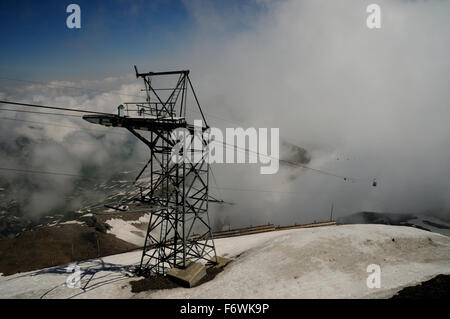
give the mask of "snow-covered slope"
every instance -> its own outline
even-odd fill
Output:
[[[106,221],[106,222],[111,228],[107,232],[114,235],[118,238],[131,243],[139,247],[144,247],[146,232],[150,217],[150,212],[141,217],[137,220],[126,220],[119,218],[113,218]]]
[[[344,225],[270,232],[246,236],[218,239],[216,245],[218,254],[234,259],[214,280],[197,287],[189,289],[181,288],[144,292],[137,294],[132,294],[129,282],[137,279],[132,277],[127,266],[139,262],[140,252],[138,251],[80,263],[82,274],[82,289],[66,287],[65,283],[68,275],[64,266],[4,277],[0,277],[0,298],[129,298],[133,297],[144,298],[355,298],[390,297],[403,287],[416,284],[439,274],[450,274],[450,237],[409,227],[380,225]],[[369,274],[366,270],[369,264],[378,264],[381,268],[381,288],[369,289],[365,283]]]

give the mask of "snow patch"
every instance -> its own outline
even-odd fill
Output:
[[[68,274],[65,270],[66,265],[4,277],[0,277],[0,298],[130,298],[134,297],[153,298],[389,298],[402,288],[422,282],[440,274],[450,274],[450,237],[404,226],[372,225],[345,225],[277,231],[215,240],[218,255],[234,259],[214,280],[191,289],[181,288],[144,292],[133,295],[129,282],[138,279],[131,276],[129,265],[139,265],[141,250],[78,263],[82,272],[82,286],[85,290],[68,288],[65,284]],[[381,268],[381,289],[370,289],[365,285],[368,275],[366,271],[368,264],[379,264]],[[115,219],[116,226],[132,226],[139,221],[131,221],[121,224]]]
[[[58,223],[61,224],[76,224],[83,225],[84,223],[79,221],[73,220],[69,221]]]
[[[140,247],[144,246],[145,239],[146,233],[146,226],[148,225],[150,217],[150,213],[148,213],[136,220],[127,221],[122,219],[116,218],[111,219],[105,222],[112,228],[107,232],[114,235],[118,238],[138,246]]]
[[[311,298],[361,298],[390,297],[403,287],[426,280],[437,274],[450,274],[450,238],[410,227],[377,225],[344,225],[285,231],[279,231],[249,236],[219,239],[215,241],[218,254],[237,258],[229,266],[212,281],[188,290],[179,288],[154,292],[145,292],[138,295],[147,298]],[[366,284],[368,275],[366,267],[371,264],[378,264],[381,268],[381,289],[369,289]]]

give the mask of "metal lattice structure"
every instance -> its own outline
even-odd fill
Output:
[[[146,101],[125,103],[118,108],[118,115],[84,115],[84,119],[92,123],[116,127],[124,127],[149,147],[150,159],[140,172],[135,181],[139,179],[145,171],[150,173],[145,187],[141,186],[138,200],[149,207],[151,213],[138,273],[142,275],[157,274],[165,274],[169,268],[185,268],[192,262],[203,260],[216,262],[216,253],[208,215],[209,189],[209,165],[207,160],[208,152],[201,152],[197,161],[184,161],[178,164],[171,159],[172,149],[179,141],[174,138],[172,131],[179,128],[185,129],[189,132],[187,144],[194,143],[195,138],[200,139],[202,148],[207,148],[208,144],[202,133],[208,129],[207,123],[189,77],[189,70],[177,71],[139,73],[135,66],[136,77],[144,80]],[[196,127],[191,123],[187,123],[186,114],[188,107],[188,94],[192,95],[194,104],[202,118],[204,125]],[[177,77],[176,84],[171,87],[153,88],[154,79],[162,77],[166,79]],[[178,153],[182,155],[193,155],[187,153],[197,151],[182,147]],[[140,131],[147,131],[146,136]]]

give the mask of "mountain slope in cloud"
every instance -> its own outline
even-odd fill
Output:
[[[445,235],[450,237],[450,221],[442,219],[442,217],[437,217],[430,215],[416,214],[402,214],[388,213],[366,212],[359,212],[357,213],[342,217],[337,219],[337,223],[348,224],[375,224],[396,225],[409,226]]]

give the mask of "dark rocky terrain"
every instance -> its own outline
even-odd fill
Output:
[[[407,287],[403,289],[391,298],[394,299],[450,299],[450,275],[439,275],[429,280],[421,283],[419,285]]]

